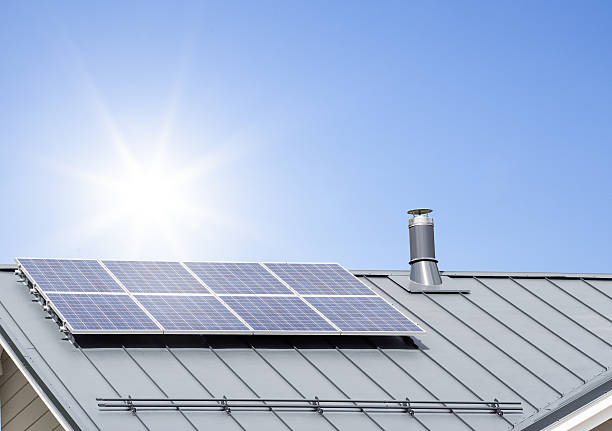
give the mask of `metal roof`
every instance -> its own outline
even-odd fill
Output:
[[[493,273],[443,272],[443,283],[451,288],[469,289],[471,293],[412,294],[408,292],[409,271],[354,271],[362,280],[425,329],[427,334],[412,337],[413,342],[359,337],[191,337],[188,342],[174,340],[170,345],[146,344],[148,339],[123,337],[124,346],[116,342],[73,346],[62,334],[11,271],[0,271],[0,333],[2,340],[66,424],[75,429],[174,430],[214,429],[219,430],[379,430],[478,430],[539,429],[612,388],[612,275],[590,274]],[[428,414],[337,412],[326,413],[254,411],[213,412],[193,411],[140,411],[136,413],[100,411],[95,398],[128,397],[207,398],[211,397],[320,398],[350,399],[487,400],[521,401],[525,410],[523,415]]]

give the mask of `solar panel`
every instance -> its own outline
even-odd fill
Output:
[[[394,308],[380,297],[376,296],[366,297],[309,297],[305,299],[314,306],[330,320],[343,331],[368,332],[424,332],[421,328]]]
[[[38,259],[20,258],[16,259],[23,269],[42,291],[47,292],[123,292],[123,290],[116,282],[96,260],[74,260],[52,259]]]
[[[302,295],[375,295],[375,293],[362,283],[353,275],[341,266],[335,263],[323,264],[293,263],[265,263],[266,266],[290,286]]]
[[[127,294],[81,294],[51,293],[47,295],[53,305],[59,313],[66,321],[73,333],[86,332],[113,332],[117,331],[138,332],[161,332],[157,325],[149,318]]]
[[[22,272],[43,294],[60,317],[74,333],[111,333],[115,332],[146,333],[150,332],[243,333],[369,334],[404,335],[425,332],[339,264],[198,262],[135,261],[50,259],[18,259]]]
[[[186,266],[190,268],[201,280],[217,294],[290,294],[291,290],[286,287],[264,268],[258,263],[202,262],[186,262]]]
[[[200,296],[138,295],[137,299],[155,318],[167,331],[240,331],[249,332],[248,328],[217,299],[213,296]]]
[[[297,331],[318,332],[337,332],[335,328],[328,323],[298,297],[246,296],[227,296],[222,299],[247,322],[254,330],[265,331],[274,331],[293,332]]]
[[[145,293],[209,293],[206,288],[199,283],[179,262],[149,261],[114,261],[106,260],[102,262],[121,282],[130,292]]]

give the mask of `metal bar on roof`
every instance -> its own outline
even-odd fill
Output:
[[[396,301],[403,308],[415,316],[424,323],[437,333],[450,344],[469,358],[483,369],[490,375],[511,391],[522,399],[537,412],[539,409],[526,398],[519,393],[510,385],[493,372],[481,362],[445,335],[438,329],[429,323],[414,311],[409,309],[400,302]],[[460,379],[443,366],[424,350],[420,351],[427,356],[433,361],[442,369],[468,390],[480,398],[475,391],[470,388]],[[407,290],[394,280],[390,278],[388,279],[405,291]]]
[[[425,293],[422,294],[433,302],[468,328],[474,333],[478,335],[478,336],[496,349],[530,374],[546,386],[555,392],[560,396],[564,394],[553,386],[532,370],[525,365],[520,362],[515,358],[499,346],[486,337],[469,324],[462,319],[456,314]]]
[[[408,399],[402,400],[355,400],[337,399],[333,400],[311,399],[269,399],[257,398],[251,399],[237,398],[207,399],[174,399],[168,398],[144,400],[133,398],[97,399],[100,410],[110,409],[115,410],[158,409],[192,409],[219,411],[234,409],[253,410],[265,410],[269,411],[273,409],[288,410],[307,410],[321,413],[326,410],[364,412],[367,410],[379,412],[401,412],[413,415],[417,412],[438,413],[487,413],[501,415],[522,413],[522,407],[519,402],[502,402],[496,399],[487,402],[453,401],[416,401]],[[223,405],[219,405],[219,401],[223,401]]]
[[[256,401],[298,403],[301,402],[339,403],[346,402],[380,404],[396,404],[403,405],[406,400],[399,400],[394,398],[390,399],[350,399],[304,398],[300,399],[284,398],[230,398],[235,402],[252,402]],[[206,398],[160,398],[124,397],[116,398],[96,398],[96,401],[105,402],[116,401],[149,402],[163,401],[188,402],[200,402],[204,401],[209,402],[217,402],[228,401],[228,398],[220,398],[216,397]],[[462,405],[466,404],[475,405],[490,405],[493,401],[468,401],[448,400],[444,401],[438,400],[422,400],[418,401],[411,401],[411,403],[422,404],[453,404]],[[501,401],[497,400],[496,403],[512,406],[519,406],[523,403],[519,401]]]
[[[563,343],[568,345],[604,369],[604,370],[608,368],[607,366],[599,361],[591,355],[587,353],[580,348],[561,336],[525,311],[498,293],[492,288],[485,283],[477,277],[473,277],[475,280],[502,300],[507,303],[527,317],[531,320],[563,342]],[[512,278],[508,278],[517,284],[522,287],[518,282]]]
[[[508,325],[488,311],[483,308],[464,294],[461,294],[463,298],[464,298],[471,303],[480,310],[496,321],[514,334],[522,340],[540,352],[561,367],[584,383],[588,381],[558,360],[538,346],[530,341]]]

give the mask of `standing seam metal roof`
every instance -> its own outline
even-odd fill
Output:
[[[354,271],[358,277],[428,331],[425,335],[413,337],[414,345],[361,337],[277,337],[268,339],[243,337],[210,338],[198,337],[199,345],[144,347],[136,346],[76,347],[65,339],[13,273],[0,271],[0,335],[73,428],[85,430],[276,430],[481,430],[536,430],[574,405],[587,402],[612,386],[612,339],[612,276],[598,275],[442,272],[445,286],[471,289],[471,294],[412,294],[408,292],[409,271]],[[418,414],[326,412],[322,415],[308,412],[235,411],[230,415],[222,412],[178,411],[101,412],[97,406],[96,397],[205,397],[328,398],[355,399],[486,400],[523,401],[523,415]]]

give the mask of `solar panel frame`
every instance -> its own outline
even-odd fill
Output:
[[[62,321],[70,333],[77,335],[82,334],[163,334],[163,329],[143,311],[141,307],[126,293],[70,293],[61,292],[57,293],[49,293],[46,298],[48,304]],[[124,329],[83,329],[76,326],[75,323],[83,318],[78,318],[72,319],[67,310],[62,305],[61,297],[76,299],[89,299],[96,297],[100,299],[118,298],[129,300],[126,303],[133,306],[141,315],[143,321],[147,321],[151,324],[150,328],[128,329],[127,327]],[[108,313],[102,315],[108,320]],[[83,313],[83,307],[79,311]],[[123,316],[125,316],[125,309],[124,312]]]
[[[194,274],[213,292],[218,295],[230,295],[249,294],[262,295],[293,294],[292,290],[281,281],[263,265],[259,262],[200,261],[184,261],[183,264]],[[228,282],[227,277],[223,280],[221,276],[225,274],[232,278]],[[272,284],[272,286],[264,286],[268,283]],[[248,269],[253,271],[250,275]],[[201,266],[209,266],[205,269]]]
[[[339,295],[343,296],[358,295],[365,295],[378,296],[378,294],[362,282],[349,271],[341,265],[337,263],[295,262],[263,262],[262,265],[275,275],[299,295],[305,297],[312,295],[316,296],[323,295]],[[332,273],[340,276],[340,279],[330,281],[331,277],[327,280],[320,278],[322,267],[333,271],[327,273]],[[309,287],[304,284],[305,281],[314,284],[326,284],[326,286]],[[298,272],[296,268],[306,268],[311,272],[305,276],[303,272]]]
[[[180,261],[123,260],[115,260],[105,259],[100,261],[103,265],[120,283],[127,291],[133,294],[142,293],[190,293],[195,294],[206,293],[210,293],[208,288],[189,272]]]
[[[303,298],[323,314],[339,328],[342,334],[347,335],[415,335],[424,334],[425,330],[382,297],[378,295],[330,296],[321,295]],[[394,329],[388,323],[391,319],[397,322],[401,321],[405,328]],[[350,326],[352,321],[360,322],[359,329],[354,329]],[[378,305],[365,307],[362,305],[366,302],[378,302]],[[327,306],[321,302],[328,299],[334,301]],[[373,330],[365,329],[368,325],[372,327],[377,326],[382,328]],[[350,302],[357,303],[360,307],[354,307]],[[362,310],[368,311],[366,315]]]
[[[124,289],[121,287],[98,261],[94,259],[77,259],[17,258],[18,268],[23,272],[35,288],[40,292],[61,292],[65,293],[76,292],[84,293],[88,292],[107,293],[123,293]],[[69,287],[66,286],[68,280],[62,280],[63,288],[50,289],[45,288],[46,282],[50,283],[49,276],[41,274],[38,276],[31,266],[29,267],[30,263],[34,264],[34,262],[46,263],[49,266],[49,262],[54,263],[71,264],[76,266],[76,263],[84,263],[93,264],[90,268],[85,269],[92,270],[95,266],[100,269],[99,273],[105,278],[107,289],[95,288],[96,284],[89,280],[83,270],[77,268],[80,272],[79,276],[86,279],[92,289]],[[55,275],[57,278],[66,277]]]
[[[250,334],[254,332],[236,316],[233,311],[213,295],[175,295],[163,294],[153,295],[141,294],[137,297],[144,308],[164,327],[164,333],[173,334],[185,333],[202,334]],[[212,322],[207,329],[203,323],[207,320],[213,321],[215,319],[223,319],[227,324],[219,324]],[[182,321],[181,325],[175,324],[178,320]],[[215,325],[219,328],[211,328]]]
[[[323,317],[320,314],[317,310],[297,296],[269,296],[249,295],[247,296],[228,296],[224,298],[228,306],[243,318],[253,329],[253,334],[274,335],[300,334],[305,335],[309,334],[316,335],[336,335],[340,332]],[[296,323],[282,329],[280,328],[285,324],[278,323],[280,320],[273,321],[273,315],[270,311],[275,311],[275,307],[281,311],[275,315],[277,319],[279,315],[283,316],[285,322],[289,322],[293,318]],[[263,326],[264,319],[268,320],[276,324],[277,328],[271,329],[267,329]],[[304,324],[304,317],[308,318],[319,325],[319,328]],[[254,310],[258,311],[263,310],[262,305],[269,305],[265,313],[247,312],[250,310]],[[302,320],[295,318],[295,311],[301,313]],[[260,302],[256,308],[253,308],[253,303]],[[244,307],[245,303],[252,308]],[[273,328],[274,325],[268,325],[269,328]],[[293,305],[288,303],[293,301]]]

